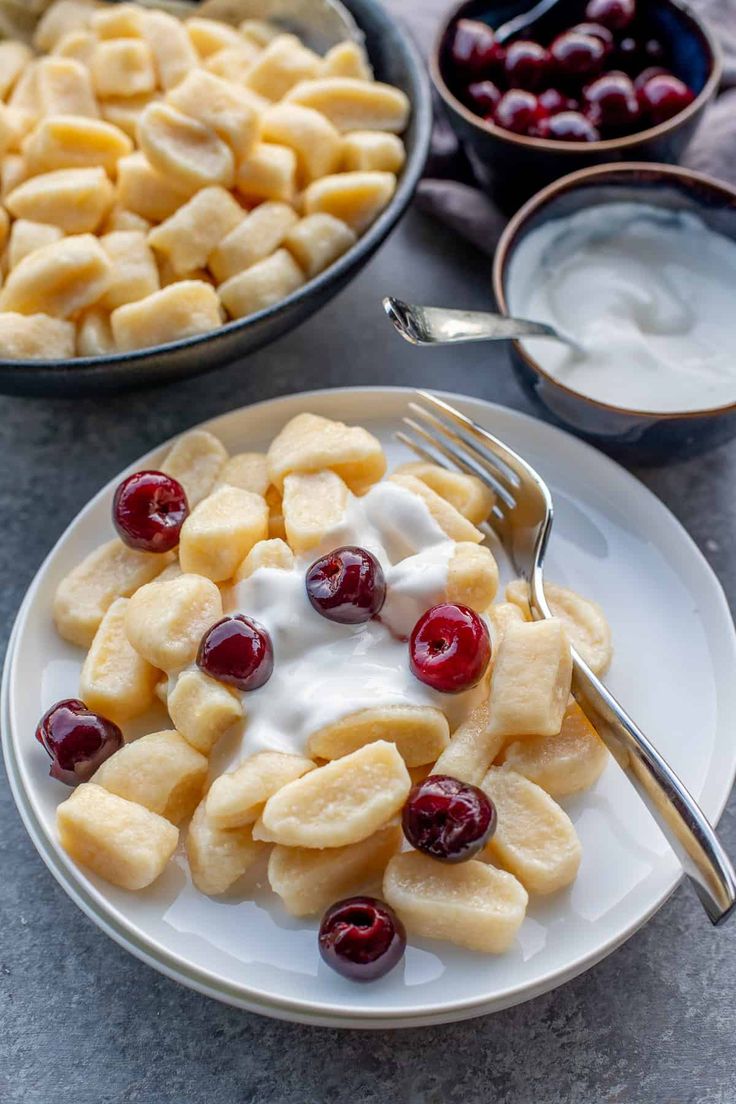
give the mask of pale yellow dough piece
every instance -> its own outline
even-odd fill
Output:
[[[104,169],[100,167],[81,168],[57,170],[25,180],[6,196],[5,205],[14,217],[56,225],[68,234],[83,234],[95,232],[112,207],[115,199],[115,190]],[[25,162],[23,172],[29,172]]]
[[[33,40],[34,45],[38,51],[50,51],[66,33],[88,27],[93,12],[96,6],[95,0],[57,0],[47,6],[36,27]],[[45,6],[37,4],[38,8]]]
[[[167,96],[168,103],[180,111],[211,127],[222,140],[227,143],[237,159],[243,159],[254,149],[259,137],[259,112],[254,104],[252,94],[247,90],[202,69],[195,69],[175,88]]]
[[[22,183],[28,178],[28,168],[24,157],[18,154],[9,153],[5,155],[0,162],[0,189],[3,201]]]
[[[271,538],[257,543],[247,555],[238,569],[233,579],[235,584],[249,577],[262,568],[289,570],[293,569],[295,562],[294,554],[289,546],[282,538]]]
[[[136,230],[147,234],[151,227],[151,222],[139,215],[117,204],[112,210],[100,231],[102,235],[115,232]]]
[[[36,73],[38,104],[39,113],[45,115],[68,115],[98,117],[99,111],[95,97],[89,70],[83,63],[70,58],[49,56],[41,59],[37,64]]]
[[[386,470],[386,461],[381,444],[375,436],[360,426],[350,426],[309,413],[302,413],[291,419],[273,440],[268,452],[269,472],[272,483],[279,489],[283,489],[285,476],[295,472],[312,473],[329,469],[339,476],[355,494],[363,493],[374,483],[382,478]]]
[[[53,54],[60,57],[70,58],[90,67],[92,55],[97,45],[98,39],[90,32],[84,29],[69,32],[60,39],[53,50]]]
[[[191,745],[203,754],[208,755],[221,736],[233,725],[243,718],[243,710],[236,694],[223,684],[211,679],[198,669],[191,669],[180,674],[173,689],[167,698],[167,707],[172,721],[177,729]]]
[[[291,227],[284,240],[284,245],[292,254],[308,278],[313,278],[332,264],[355,244],[357,237],[354,231],[342,221],[329,214],[317,213],[302,219]]]
[[[126,97],[153,93],[156,88],[156,78],[153,55],[145,42],[134,39],[119,38],[101,42],[95,47],[90,64],[92,79],[96,94],[102,99],[121,96]]]
[[[10,270],[14,269],[26,256],[38,249],[61,240],[64,236],[62,230],[55,226],[23,219],[18,219],[13,222],[8,244],[8,263]]]
[[[182,22],[166,12],[147,10],[142,17],[142,34],[152,53],[159,84],[162,89],[168,90],[180,83],[199,62],[197,53]]]
[[[220,583],[231,578],[254,544],[268,537],[268,508],[263,496],[225,484],[216,490],[190,513],[181,530],[179,553],[182,570],[201,575]]]
[[[288,250],[280,249],[274,253],[227,280],[218,289],[222,304],[233,319],[243,318],[279,303],[303,285],[306,278]]]
[[[190,816],[201,799],[208,769],[206,758],[197,751],[176,731],[168,730],[149,734],[125,745],[100,766],[91,781],[112,793],[138,804],[176,824]]]
[[[545,582],[544,589],[547,600],[553,615],[561,620],[565,626],[571,644],[595,674],[603,675],[610,665],[613,654],[610,626],[600,605],[592,600],[581,596],[568,588]],[[527,619],[531,619],[529,604],[529,584],[519,578],[508,584],[506,590],[507,600],[518,605]]]
[[[78,323],[77,336],[77,356],[83,357],[106,356],[115,353],[115,344],[111,328],[109,312],[96,307],[89,310],[82,315]]]
[[[264,20],[248,18],[242,21],[239,25],[238,29],[240,34],[248,41],[261,48],[266,46],[281,33],[278,27],[274,24]]]
[[[295,35],[284,34],[276,37],[268,43],[245,76],[245,83],[256,92],[270,100],[280,100],[297,83],[315,75],[319,70],[321,60],[317,54],[305,47]]]
[[[395,745],[380,740],[339,759],[335,760],[286,785],[268,800],[254,830],[254,837],[296,847],[333,848],[359,842],[374,833],[399,811],[408,795],[411,783],[406,767]]]
[[[153,254],[147,242],[146,235],[139,230],[114,232],[105,235],[99,240],[112,265],[112,276],[107,290],[100,300],[100,306],[111,312],[128,303],[136,302],[158,291],[160,286],[158,271]]]
[[[204,430],[193,430],[181,436],[176,442],[162,463],[161,470],[176,479],[184,488],[190,508],[194,507],[211,492],[228,458],[227,451],[218,438]]]
[[[126,611],[125,628],[129,641],[136,651],[158,669],[166,672],[179,671],[194,661],[203,633],[223,616],[221,593],[212,581],[201,576],[185,573],[176,578],[143,586],[134,593]]]
[[[17,41],[8,40],[0,42],[0,99],[5,100],[23,71],[33,59],[33,53],[27,45]]]
[[[426,938],[443,939],[470,950],[500,955],[510,948],[525,916],[528,897],[524,888],[512,874],[475,859],[453,865],[439,862],[416,851],[411,851],[394,856],[387,865],[383,882],[383,897],[396,910],[410,934]]]
[[[286,101],[313,108],[327,117],[339,131],[346,132],[365,130],[386,131],[399,134],[405,130],[410,112],[410,103],[404,92],[394,86],[375,81],[362,80],[351,77],[332,77],[303,81],[292,88],[285,97]]]
[[[12,270],[0,295],[0,310],[31,314],[43,313],[60,318],[66,318],[98,301],[111,284],[112,267],[97,238],[91,235],[64,238],[34,251],[28,255]]]
[[[342,144],[340,134],[324,116],[317,111],[294,104],[278,103],[268,108],[261,116],[261,134],[264,141],[291,147],[296,152],[300,182],[306,184],[318,178],[339,170],[342,154]]]
[[[358,234],[362,234],[374,221],[390,202],[396,187],[396,178],[393,173],[381,172],[342,172],[315,180],[304,190],[304,213],[308,215],[320,212],[330,214],[349,225]]]
[[[115,599],[132,595],[139,588],[153,580],[174,558],[173,553],[155,554],[130,549],[117,538],[94,550],[59,583],[54,600],[53,614],[57,629],[63,638],[83,647],[89,647],[105,614]]]
[[[508,624],[495,657],[491,680],[491,730],[505,736],[554,735],[560,731],[571,688],[572,662],[568,637],[564,626],[558,618],[531,623],[521,622]]]
[[[363,80],[373,80],[373,73],[364,49],[357,42],[346,40],[335,45],[324,55],[319,72],[319,77],[348,77]]]
[[[449,744],[436,761],[432,773],[447,775],[476,786],[480,785],[488,770],[503,746],[503,737],[491,732],[489,726],[489,704],[487,697],[478,704],[452,735]]]
[[[140,150],[118,161],[117,199],[123,207],[152,222],[160,222],[170,217],[189,197],[191,193],[169,177],[156,171]]]
[[[186,844],[189,863],[194,885],[204,894],[214,896],[225,893],[257,860],[265,851],[264,845],[253,840],[250,827],[225,830],[216,828],[208,819],[204,800],[196,810],[189,827]]]
[[[6,311],[0,311],[0,358],[26,360],[61,360],[73,357],[75,352],[75,328],[73,323],[50,317],[44,314],[27,315]]]
[[[404,143],[397,135],[379,131],[354,131],[343,136],[341,168],[346,171],[373,171],[390,172],[398,175],[403,168],[406,157]]]
[[[449,743],[449,726],[446,718],[440,710],[429,706],[376,706],[350,715],[312,734],[307,741],[307,752],[314,757],[331,760],[339,758],[371,743],[381,740],[394,743],[408,768],[435,761]]]
[[[167,257],[175,274],[182,277],[196,268],[205,268],[210,255],[223,240],[242,223],[246,213],[228,191],[218,186],[203,189],[197,193],[167,220],[151,231],[148,237],[148,244],[160,254]]]
[[[91,782],[80,785],[57,809],[56,820],[61,846],[76,861],[111,883],[129,890],[140,890],[152,884],[161,874],[176,848],[178,840],[178,829],[167,820],[138,804],[120,797]]]
[[[449,502],[474,525],[479,525],[487,519],[495,502],[495,493],[474,475],[446,469],[438,465],[422,461],[414,461],[402,465],[396,469],[398,474],[410,474],[424,482],[434,491]]]
[[[483,543],[483,534],[454,507],[451,503],[414,475],[396,473],[388,477],[391,481],[420,497],[425,503],[434,519],[449,538],[460,542]]]
[[[265,453],[248,452],[236,454],[226,461],[219,474],[217,484],[229,484],[265,497],[269,484],[267,458]]]
[[[518,606],[509,602],[502,602],[489,607],[486,612],[492,644],[492,655],[494,660],[506,631],[510,624],[524,622],[525,618]]]
[[[192,17],[185,21],[185,28],[194,47],[201,58],[206,58],[220,50],[229,47],[235,47],[241,44],[242,38],[236,29],[221,21],[207,18]]]
[[[343,480],[331,470],[314,473],[303,473],[295,472],[287,476],[284,482],[283,511],[284,526],[288,543],[297,555],[307,552],[325,541],[331,531],[338,527],[344,518],[349,492]]]
[[[529,737],[514,742],[505,748],[502,758],[504,763],[542,788],[554,798],[558,799],[591,787],[597,781],[608,762],[608,750],[576,702],[571,702],[567,708],[560,732],[556,735]]]
[[[197,280],[188,280],[175,283],[136,302],[125,305],[114,311],[111,318],[112,328],[117,347],[121,352],[164,344],[207,332],[220,326],[222,320],[218,296],[210,284]]]
[[[108,122],[116,126],[135,142],[137,138],[138,123],[144,111],[150,103],[159,98],[157,93],[147,93],[128,97],[110,97],[100,101],[100,111],[103,118]]]
[[[248,214],[241,210],[241,216],[237,224],[210,249],[209,266],[218,283],[223,283],[260,261],[270,257],[280,246],[289,230],[298,222],[298,216],[289,205],[281,202],[265,201]]]
[[[497,564],[491,552],[487,547],[466,541],[458,543],[448,566],[447,585],[446,593],[448,602],[467,606],[480,613],[486,611],[496,595],[499,576]]]
[[[125,628],[125,619],[129,598],[119,598],[112,603],[106,612],[96,633],[84,662],[80,678],[80,696],[89,708],[120,724],[146,711],[154,701],[154,689],[160,673],[133,649],[129,642]]]
[[[241,85],[246,79],[248,73],[259,53],[258,49],[242,38],[237,45],[223,48],[208,57],[204,62],[204,67],[206,71],[225,80],[234,85]]]
[[[576,877],[581,858],[581,847],[573,825],[566,813],[542,788],[512,769],[505,766],[491,768],[482,783],[482,788],[495,805],[498,817],[496,831],[485,848],[491,859],[512,872],[531,893],[549,894],[569,885]]]
[[[294,204],[296,197],[296,184],[297,160],[295,152],[290,148],[276,144],[259,142],[238,165],[235,186],[247,203],[257,203],[263,200],[276,200]]]
[[[320,914],[331,904],[362,889],[369,889],[380,880],[388,862],[401,846],[402,835],[399,826],[392,825],[357,843],[343,847],[320,850],[275,846],[269,858],[268,875],[271,888],[279,895],[286,910],[290,915],[300,917]]]
[[[228,189],[235,183],[235,165],[232,151],[212,128],[162,102],[153,102],[143,111],[138,126],[138,141],[141,149],[154,168],[177,186],[192,193],[200,188],[210,185],[220,185]]]
[[[267,800],[288,783],[315,769],[316,764],[310,760],[300,756],[277,752],[265,751],[249,757],[235,770],[221,775],[213,782],[206,799],[207,815],[211,823],[220,828],[235,828],[254,823],[260,815]]]
[[[118,39],[133,39],[141,37],[143,32],[143,9],[140,5],[133,3],[117,3],[113,6],[107,4],[93,11],[88,24],[100,40]]]

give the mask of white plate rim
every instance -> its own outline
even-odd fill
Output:
[[[30,610],[42,575],[72,527],[119,483],[120,478],[146,464],[177,440],[179,432],[118,473],[89,500],[66,527],[36,572],[17,614],[11,634],[3,672],[0,723],[4,755],[13,795],[23,823],[45,864],[65,891],[94,923],[135,956],[171,978],[225,1003],[280,1019],[333,1027],[378,1028],[428,1025],[470,1018],[513,1006],[562,985],[598,963],[643,926],[677,888],[683,873],[675,871],[668,884],[638,917],[593,951],[537,978],[534,983],[510,986],[487,997],[473,997],[425,1006],[421,1011],[397,1014],[395,1007],[374,1007],[352,1015],[328,1003],[273,996],[253,990],[245,997],[246,986],[231,987],[204,967],[196,967],[149,936],[139,940],[132,923],[91,884],[79,887],[79,874],[44,829],[23,786],[21,772],[12,749],[10,726],[10,677],[15,646]],[[595,457],[596,463],[635,484],[639,495],[648,498],[650,506],[677,536],[708,584],[724,618],[731,644],[731,665],[736,667],[736,634],[726,597],[713,569],[678,519],[648,488],[618,464],[589,445],[558,428],[522,412],[473,396],[435,389],[435,393],[460,406],[470,404],[533,424],[539,431]],[[319,389],[290,394],[245,405],[190,427],[216,430],[218,421],[250,411],[299,403],[305,406],[312,400],[337,396],[354,399],[363,394],[391,394],[411,400],[418,392],[412,387],[367,386]],[[710,814],[714,824],[719,820],[736,777],[736,753],[729,772],[721,773],[721,784]]]

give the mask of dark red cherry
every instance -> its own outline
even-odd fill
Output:
[[[588,22],[583,22],[572,27],[571,31],[575,33],[597,38],[603,43],[606,48],[606,52],[610,52],[614,46],[614,37],[612,32],[607,28],[600,24]]]
[[[563,111],[572,110],[576,110],[578,106],[577,101],[565,95],[559,90],[555,88],[549,88],[538,95],[538,102],[544,116],[549,115],[557,114]]]
[[[266,630],[251,618],[239,614],[221,619],[205,633],[200,643],[196,661],[198,668],[214,679],[243,691],[257,690],[268,681],[272,674],[274,662],[272,642]]]
[[[484,675],[491,658],[491,643],[486,623],[470,608],[450,603],[443,603],[432,608],[419,619],[412,632],[409,644],[410,668],[417,678],[437,691],[452,693],[464,691],[477,684]]]
[[[483,791],[476,787],[445,775],[430,775],[412,788],[403,809],[402,826],[406,838],[413,847],[436,859],[454,863],[467,860],[481,850],[495,830],[497,818],[495,807]]]
[[[382,977],[397,965],[404,953],[406,945],[406,934],[402,922],[390,907],[378,899],[366,896],[357,896],[337,902],[325,912],[320,925],[318,940],[321,957],[334,971],[354,981],[371,981]]]
[[[600,140],[600,133],[593,123],[579,112],[566,111],[539,121],[537,132],[538,136],[545,139],[569,142],[592,142]]]
[[[666,75],[670,75],[667,70],[659,66],[650,66],[639,73],[634,80],[634,88],[638,95],[641,92],[645,84],[655,76]]]
[[[585,9],[586,20],[601,24],[613,31],[618,31],[628,26],[633,20],[636,13],[636,0],[589,0]]]
[[[133,474],[122,481],[115,491],[112,510],[113,523],[122,541],[131,548],[154,553],[164,553],[178,546],[181,529],[189,513],[187,498],[183,488],[178,481],[160,471],[141,471]]]
[[[124,743],[121,729],[110,720],[88,709],[83,701],[76,699],[68,699],[57,702],[45,713],[36,729],[36,737],[51,758],[50,776],[70,786],[89,781],[100,765],[120,748]]]
[[[631,79],[624,72],[612,71],[602,75],[584,89],[584,94],[587,116],[596,127],[606,127],[621,129],[634,126],[639,117],[639,102]]]
[[[518,40],[510,44],[507,48],[504,66],[506,77],[510,87],[514,87],[534,90],[544,86],[550,68],[550,57],[548,51],[538,43],[527,40]]]
[[[519,89],[510,89],[501,97],[493,115],[493,120],[498,126],[518,134],[528,134],[531,128],[537,123],[544,113],[540,106],[536,96],[527,90]]]
[[[606,54],[606,48],[600,38],[585,34],[569,31],[556,36],[550,47],[550,54],[557,70],[564,78],[593,77],[601,70]]]
[[[683,82],[671,74],[653,76],[644,84],[639,94],[640,102],[642,110],[655,125],[666,121],[676,115],[690,104],[695,98],[691,89]]]
[[[306,592],[312,607],[326,619],[342,624],[357,624],[366,622],[379,613],[385,601],[386,587],[383,570],[377,559],[364,548],[348,546],[339,548],[315,561],[306,572]]]
[[[469,77],[482,77],[502,62],[504,54],[503,47],[496,43],[493,31],[487,24],[476,20],[460,19],[455,26],[450,52],[453,62],[458,69]]]
[[[470,84],[467,90],[467,97],[470,104],[478,113],[484,116],[492,114],[501,98],[501,92],[495,83],[489,80],[484,80]]]

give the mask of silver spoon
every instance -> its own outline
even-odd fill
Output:
[[[559,340],[581,352],[581,346],[571,338],[561,333],[549,324],[528,320],[511,318],[493,313],[424,306],[406,303],[394,297],[385,297],[383,301],[384,310],[399,334],[409,343],[422,346],[441,345],[492,340],[504,340],[528,337],[545,337]]]
[[[503,44],[517,34],[528,29],[549,11],[559,4],[562,0],[539,0],[539,2],[531,8],[503,24],[493,32],[497,42]]]

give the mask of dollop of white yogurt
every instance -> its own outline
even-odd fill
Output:
[[[242,613],[258,621],[270,634],[274,651],[274,674],[262,688],[241,695],[246,717],[243,727],[217,751],[217,771],[233,769],[247,756],[267,749],[305,755],[308,738],[318,730],[363,709],[386,705],[429,705],[441,708],[454,728],[475,705],[481,692],[478,687],[457,695],[440,694],[423,684],[410,671],[407,639],[420,616],[446,594],[448,567],[456,546],[436,523],[423,500],[398,484],[379,483],[360,498],[351,495],[343,522],[326,536],[320,547],[297,559],[294,569],[261,568],[233,588],[226,606],[228,614]],[[346,544],[363,546],[374,554],[385,572],[388,597],[379,618],[357,626],[339,625],[316,613],[306,596],[305,570],[320,554]]]
[[[597,205],[551,221],[533,230],[521,241],[509,265],[508,298],[510,314],[549,323],[581,344],[580,351],[548,339],[528,339],[522,345],[547,373],[572,389],[594,399],[631,410],[661,413],[704,410],[736,401],[736,309],[736,242],[710,229],[698,215],[630,202]]]

